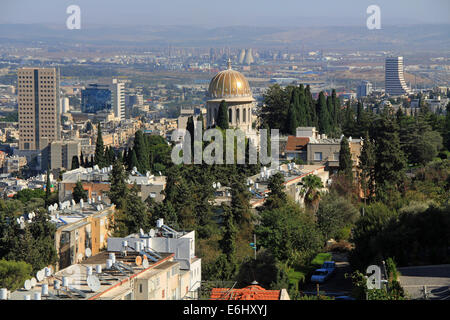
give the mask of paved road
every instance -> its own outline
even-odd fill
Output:
[[[446,265],[435,265],[425,266],[405,267],[397,268],[401,275],[400,278],[400,283],[407,293],[412,299],[421,299],[424,297],[423,288],[425,285],[428,299],[446,300],[450,300],[450,265]]]
[[[347,295],[351,293],[352,287],[351,279],[345,277],[345,273],[351,273],[351,268],[348,262],[347,258],[347,254],[343,253],[333,253],[332,258],[336,263],[337,269],[335,274],[328,280],[324,284],[320,284],[319,288],[322,293],[329,294],[338,293],[338,295]],[[305,287],[304,292],[317,292],[316,284],[308,283]]]

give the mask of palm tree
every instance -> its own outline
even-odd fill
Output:
[[[300,193],[302,197],[304,197],[305,206],[311,209],[315,212],[317,211],[318,205],[321,195],[320,189],[324,188],[322,181],[318,176],[314,175],[308,175],[302,179],[302,181],[298,184],[302,186]]]

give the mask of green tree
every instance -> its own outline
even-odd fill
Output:
[[[51,170],[47,169],[46,181],[45,198],[45,205],[46,209],[51,203],[50,204],[51,198],[51,186],[50,175],[50,171]]]
[[[319,228],[322,232],[326,240],[332,238],[339,240],[342,234],[342,230],[346,227],[349,231],[351,226],[355,223],[359,216],[358,210],[356,209],[348,199],[338,196],[333,193],[331,193],[324,196],[320,202],[316,215]]]
[[[350,180],[352,180],[353,176],[352,170],[353,162],[351,158],[351,156],[348,139],[344,136],[341,140],[340,144],[339,161],[339,172],[349,179]]]
[[[71,170],[72,170],[76,169],[80,167],[79,162],[78,155],[77,157],[76,155],[72,157],[72,159]]]
[[[375,151],[375,147],[372,140],[371,140],[367,131],[364,136],[363,144],[360,157],[360,161],[359,165],[361,186],[363,189],[365,200],[368,196],[370,198],[374,193],[374,169],[376,158]]]
[[[32,270],[32,266],[24,261],[10,261],[2,259],[0,262],[0,288],[6,288],[12,292],[22,287],[24,282],[31,276]]]
[[[112,203],[116,205],[117,209],[121,209],[125,207],[125,203],[127,199],[128,193],[128,189],[126,181],[127,175],[124,169],[123,164],[119,161],[117,159],[114,163],[110,176],[110,180],[111,186],[108,195]]]
[[[263,206],[267,209],[278,207],[282,206],[287,200],[287,196],[284,190],[285,190],[284,182],[284,178],[281,173],[277,173],[269,177],[268,184],[269,194]]]
[[[376,194],[378,198],[384,201],[396,196],[400,187],[404,184],[405,175],[404,171],[406,166],[405,156],[400,146],[400,142],[396,123],[393,118],[388,113],[384,113],[375,123],[374,134],[376,149],[376,153],[377,157],[374,170],[375,174],[376,190]]]
[[[277,208],[263,210],[261,214],[260,224],[255,227],[255,231],[259,244],[270,251],[276,259],[286,262],[288,265],[299,264],[306,264],[323,245],[321,234],[316,225],[312,216],[301,211],[297,205],[289,201],[282,206]]]
[[[301,189],[300,194],[304,197],[305,207],[309,208],[315,212],[317,209],[321,195],[320,190],[324,187],[322,181],[318,176],[314,175],[308,175],[303,178],[299,184],[301,185]]]
[[[223,215],[224,221],[224,227],[223,225],[224,231],[223,236],[219,243],[221,250],[226,255],[227,261],[230,266],[230,273],[234,276],[236,269],[236,236],[237,232],[236,228],[234,224],[234,219],[232,211],[230,207],[224,205],[224,211]]]
[[[101,126],[99,122],[98,124],[97,137],[96,144],[94,162],[101,168],[105,167],[106,166],[106,162],[104,146],[102,135]]]
[[[227,104],[224,99],[220,103],[217,116],[216,123],[217,126],[224,130],[229,128],[228,108]]]
[[[316,111],[319,116],[319,120],[318,122],[319,128],[319,132],[323,134],[330,134],[331,130],[331,126],[330,125],[331,121],[326,101],[324,93],[321,91],[318,98],[317,102]]]
[[[73,190],[72,195],[73,198],[76,203],[80,202],[81,199],[83,199],[83,201],[87,201],[87,191],[85,190],[84,189],[81,181],[79,179],[76,184]]]

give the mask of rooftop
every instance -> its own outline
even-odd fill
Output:
[[[267,290],[258,285],[251,285],[241,289],[217,288],[212,288],[210,300],[280,300],[281,296],[281,290]]]
[[[116,263],[118,267],[107,268],[107,261],[110,257],[108,252],[104,251],[96,255],[88,258],[79,264],[72,265],[53,274],[37,282],[35,286],[29,290],[22,288],[11,293],[10,300],[24,300],[25,296],[29,295],[32,300],[35,293],[41,293],[43,285],[48,285],[48,291],[49,295],[40,299],[65,300],[106,300],[113,299],[120,295],[121,291],[127,291],[132,289],[128,286],[120,286],[124,283],[139,275],[149,271],[165,263],[170,263],[174,256],[174,253],[158,253],[162,258],[155,262],[148,260],[148,266],[136,265],[138,252],[127,252],[126,256],[119,254],[115,254]],[[88,285],[88,272],[91,267],[92,273],[99,281],[99,285],[97,288]],[[68,286],[62,287],[63,277],[69,280]],[[54,283],[55,279],[59,281],[60,285],[59,289],[55,288]],[[96,268],[100,264],[102,272],[98,273]]]

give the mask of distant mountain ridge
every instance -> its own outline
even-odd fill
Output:
[[[321,27],[265,27],[237,26],[208,28],[200,26],[98,26],[82,25],[81,30],[69,30],[60,25],[26,24],[0,24],[0,43],[31,43],[40,41],[48,44],[63,43],[83,43],[100,46],[111,44],[129,46],[165,46],[169,44],[188,47],[216,47],[220,46],[241,47],[272,47],[295,46],[318,47],[325,49],[378,50],[404,50],[410,48],[421,50],[444,51],[450,50],[450,24],[442,25],[419,25],[385,26],[380,30],[368,30],[365,26],[357,27],[353,26]]]

